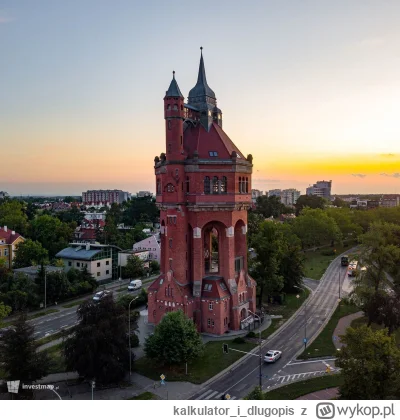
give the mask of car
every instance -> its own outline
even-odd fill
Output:
[[[103,291],[98,292],[94,295],[93,300],[94,302],[98,302],[106,297],[111,295],[112,293],[112,292],[108,290],[105,290]]]
[[[128,290],[128,291],[132,291],[140,289],[142,286],[142,281],[139,279],[135,279],[137,280],[133,280],[129,283]]]
[[[264,362],[267,363],[273,363],[277,361],[281,356],[282,355],[282,351],[274,350],[269,350],[266,354],[264,358]]]

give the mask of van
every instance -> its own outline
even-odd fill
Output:
[[[132,291],[140,289],[142,286],[142,281],[139,279],[135,279],[137,280],[133,280],[129,283],[128,290],[128,291]]]

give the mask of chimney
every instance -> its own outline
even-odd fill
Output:
[[[4,226],[4,231],[7,232],[7,226]]]
[[[87,251],[90,250],[90,243],[86,243],[86,249]]]

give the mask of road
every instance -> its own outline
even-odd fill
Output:
[[[329,266],[318,286],[312,293],[302,311],[290,321],[285,324],[283,329],[271,339],[264,342],[262,348],[263,355],[270,349],[283,351],[281,358],[273,364],[262,364],[262,383],[264,391],[275,384],[292,381],[294,379],[314,376],[327,369],[327,363],[334,367],[334,360],[317,360],[301,362],[295,362],[294,360],[298,353],[304,348],[305,326],[306,320],[306,337],[308,341],[316,335],[324,322],[329,317],[339,298],[339,278],[341,287],[346,274],[346,267],[340,267],[340,257],[336,257]],[[253,388],[259,384],[259,357],[255,355],[246,357],[241,364],[226,373],[221,377],[198,392],[191,399],[196,400],[211,399],[220,399],[222,394],[228,393],[232,399],[240,399],[247,395]],[[343,297],[343,290],[340,295]]]
[[[35,327],[34,338],[38,339],[54,334],[62,329],[78,324],[77,313],[76,313],[78,305],[71,308],[62,308],[61,304],[59,308],[61,312],[54,313],[28,321],[29,324]],[[109,290],[113,290],[114,297],[117,297],[122,294],[128,293],[127,286],[128,288],[128,282],[124,282],[112,287],[108,287]],[[140,289],[133,292],[128,292],[134,297],[140,293]],[[143,288],[146,289],[150,286],[151,282],[143,285]],[[121,291],[118,290],[122,287]]]

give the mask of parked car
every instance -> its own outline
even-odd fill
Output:
[[[138,279],[131,281],[128,286],[128,291],[132,291],[140,289],[142,286],[142,281]]]
[[[11,327],[4,327],[6,328],[1,328],[0,331],[0,338],[1,338],[9,331],[14,331],[14,332],[16,331],[15,328]]]
[[[112,295],[112,292],[108,290],[106,290],[98,292],[94,295],[93,300],[94,302],[98,302],[108,296]]]
[[[282,351],[274,350],[269,350],[266,354],[264,358],[264,362],[267,363],[273,363],[277,361],[281,356],[282,355]]]

